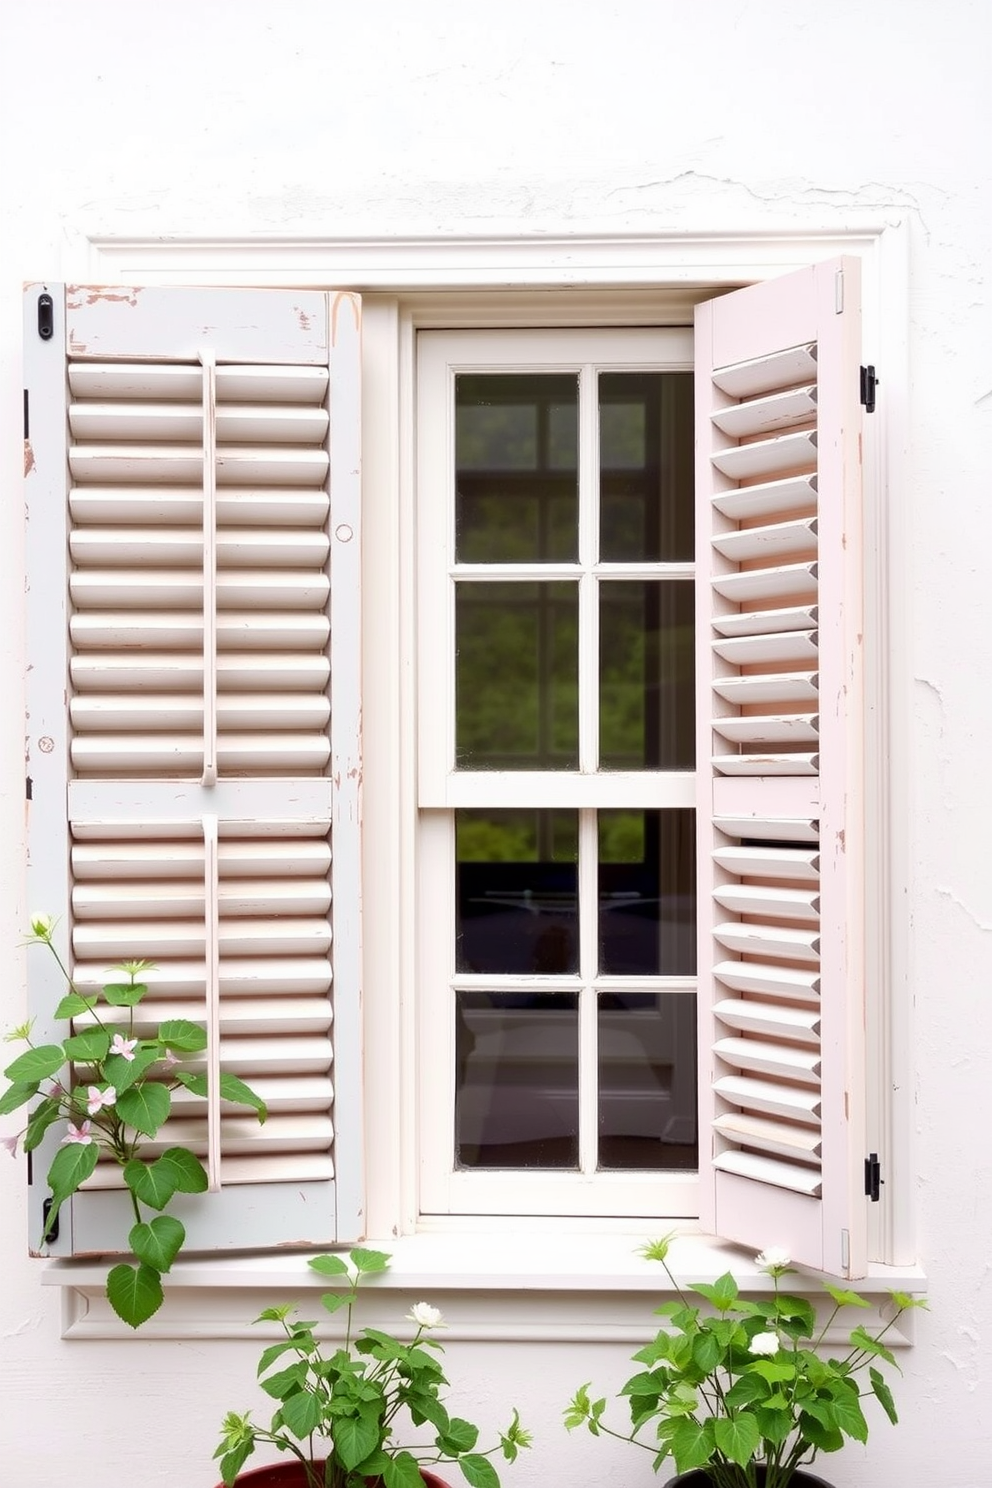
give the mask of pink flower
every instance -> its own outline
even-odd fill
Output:
[[[67,1134],[62,1140],[61,1145],[70,1144],[88,1144],[94,1140],[90,1133],[91,1123],[87,1119],[78,1127],[69,1122]]]
[[[128,1039],[119,1033],[115,1033],[109,1051],[110,1055],[119,1055],[129,1062],[133,1061],[135,1057],[134,1051],[137,1045],[138,1039]]]
[[[112,1106],[116,1101],[116,1091],[113,1086],[109,1086],[102,1090],[94,1085],[88,1088],[87,1110],[90,1116],[96,1115],[102,1108]]]
[[[19,1138],[19,1133],[12,1136],[0,1139],[0,1147],[3,1147],[12,1157],[16,1157],[17,1146]]]
[[[163,1057],[163,1061],[167,1067],[173,1067],[179,1064],[180,1062],[178,1058],[171,1049],[166,1049],[165,1053]]]

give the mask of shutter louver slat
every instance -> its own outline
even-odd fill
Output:
[[[713,590],[732,603],[759,605],[769,600],[775,601],[783,599],[814,600],[817,593],[817,568],[814,562],[800,564],[784,565],[768,568],[741,570],[717,574],[712,580]]]
[[[735,439],[743,439],[756,434],[812,422],[816,415],[816,384],[803,387],[792,388],[761,398],[751,398],[712,413],[711,418],[716,428]]]
[[[361,1237],[359,946],[359,309],[356,297],[309,292],[144,290],[119,294],[73,290],[66,295],[68,405],[59,412],[69,440],[51,509],[70,557],[64,667],[48,674],[39,718],[68,703],[69,821],[52,828],[57,851],[69,849],[70,966],[80,991],[101,988],[122,959],[148,958],[147,993],[133,1020],[139,1035],[174,1017],[217,1027],[207,1052],[186,1067],[225,1070],[247,1081],[271,1107],[267,1123],[222,1100],[216,1117],[180,1087],[173,1092],[173,1112],[145,1156],[178,1141],[219,1157],[220,1190],[183,1214],[190,1249],[320,1246]],[[101,1165],[90,1184],[65,1207],[59,1254],[111,1250],[128,1234],[115,1174]],[[216,771],[207,767],[206,710],[216,714]]]
[[[745,563],[753,560],[764,563],[795,555],[815,552],[817,527],[815,517],[796,521],[741,529],[736,532],[718,535],[713,538],[713,546],[727,558],[736,563]]]
[[[815,510],[817,501],[816,476],[804,475],[756,485],[741,486],[716,493],[711,498],[715,509],[735,521],[766,519],[777,516],[808,514]]]
[[[716,469],[733,480],[754,480],[765,479],[788,472],[816,469],[816,435],[814,431],[804,431],[726,448],[710,456]]]
[[[818,718],[816,714],[776,715],[760,715],[751,714],[732,718],[718,718],[713,720],[713,730],[727,741],[751,747],[772,744],[804,744],[815,743],[818,737]],[[721,757],[720,769],[722,770],[725,757]]]
[[[202,495],[197,488],[156,486],[144,490],[129,486],[93,486],[75,486],[70,495],[70,509],[78,538],[81,529],[93,526],[114,526],[137,525],[158,529],[178,527],[202,528]],[[326,492],[316,488],[271,488],[260,491],[249,488],[229,487],[217,496],[217,515],[221,529],[240,526],[286,530],[299,527],[322,530],[326,524],[329,504]]]
[[[767,635],[734,637],[714,642],[713,648],[717,655],[736,666],[797,664],[814,660],[818,652],[818,636],[815,630],[790,630],[783,632],[774,632]]]
[[[700,776],[700,1038],[710,1057],[712,1162],[707,1222],[725,1237],[761,1245],[773,1216],[775,1236],[797,1260],[842,1275],[864,1274],[864,1223],[853,1214],[858,1168],[851,1137],[861,1097],[845,1060],[857,1049],[861,907],[857,897],[860,832],[859,703],[858,446],[856,266],[844,263],[846,315],[837,315],[836,263],[795,275],[780,298],[774,280],[697,310],[698,532],[698,680]]]
[[[771,635],[794,630],[813,630],[818,622],[818,611],[816,606],[800,606],[792,608],[750,612],[746,611],[712,616],[713,629],[722,637],[738,637]]]
[[[795,966],[784,966],[752,960],[717,963],[713,966],[713,975],[725,988],[736,991],[764,994],[792,1002],[805,1002],[818,1001],[820,993],[820,982],[818,970],[804,970]]]

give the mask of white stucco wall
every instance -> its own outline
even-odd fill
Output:
[[[986,1154],[992,1075],[992,876],[988,873],[992,501],[989,497],[992,403],[989,312],[992,13],[985,0],[700,0],[695,6],[663,0],[406,0],[280,0],[170,0],[9,0],[0,15],[0,471],[0,945],[7,951],[0,993],[0,1026],[23,1018],[23,784],[20,443],[20,280],[85,272],[87,235],[326,235],[813,230],[900,219],[908,224],[910,402],[903,488],[893,492],[909,542],[890,578],[902,624],[893,638],[893,694],[910,784],[903,808],[910,909],[898,922],[914,1015],[915,1233],[931,1296],[896,1392],[904,1423],[894,1432],[876,1415],[868,1450],[849,1449],[822,1467],[839,1488],[903,1488],[906,1483],[978,1488],[992,1480],[987,1399],[992,1367],[992,1167]],[[0,1483],[21,1486],[58,1472],[108,1488],[210,1488],[218,1419],[245,1401],[255,1352],[241,1341],[62,1342],[58,1294],[25,1257],[22,1172],[0,1154]],[[560,1409],[580,1380],[621,1381],[630,1349],[621,1345],[452,1343],[448,1357],[466,1413],[500,1417],[505,1399],[520,1398],[538,1443],[506,1482],[647,1485],[648,1462],[561,1431]]]

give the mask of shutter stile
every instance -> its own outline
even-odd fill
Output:
[[[82,991],[103,985],[114,962],[141,957],[154,963],[135,1023],[140,1033],[171,1017],[196,1020],[212,1034],[206,1055],[187,1067],[231,1072],[249,1083],[270,1107],[264,1126],[242,1108],[174,1091],[172,1114],[146,1155],[180,1142],[198,1152],[219,1192],[178,1207],[193,1247],[212,1249],[324,1244],[361,1236],[359,973],[359,321],[355,297],[261,291],[211,291],[209,324],[202,291],[140,290],[128,298],[67,291],[68,477],[63,496],[67,545],[68,821],[63,828],[73,977]],[[103,1163],[72,1205],[71,1240],[54,1247],[60,1253],[101,1250],[127,1232],[117,1171]]]
[[[697,490],[700,908],[699,958],[701,1047],[711,1051],[701,1070],[701,1107],[713,1141],[704,1218],[717,1234],[757,1246],[785,1245],[796,1260],[841,1275],[863,1274],[865,1262],[863,1203],[857,1204],[863,1094],[860,1041],[862,1019],[859,458],[857,264],[844,260],[726,296],[697,310]],[[836,313],[835,275],[845,274],[845,313]]]

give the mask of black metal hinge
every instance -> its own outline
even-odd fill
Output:
[[[860,366],[860,400],[868,413],[874,412],[876,404],[876,387],[879,380],[876,376],[874,364]]]
[[[54,332],[54,305],[52,296],[46,292],[39,295],[37,307],[37,324],[38,334],[41,339],[46,341],[52,339]]]
[[[880,1163],[877,1153],[871,1153],[864,1161],[865,1195],[873,1202],[878,1202],[880,1197],[880,1187],[884,1181],[880,1175]]]

